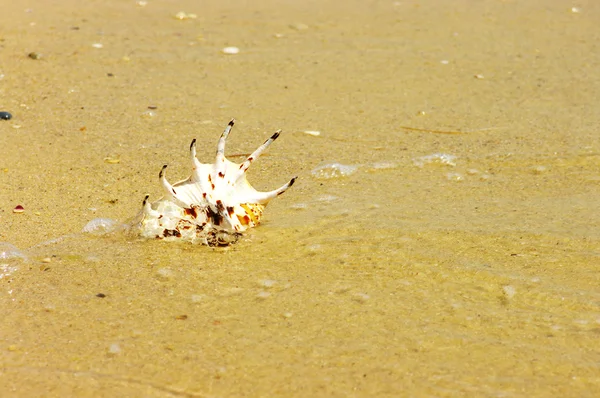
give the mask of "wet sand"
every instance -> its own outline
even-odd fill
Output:
[[[600,392],[600,275],[599,161],[600,5],[562,1],[352,2],[228,2],[201,6],[192,1],[147,3],[110,1],[48,3],[39,0],[8,7],[0,34],[0,111],[11,111],[14,119],[0,122],[0,242],[14,244],[27,259],[0,259],[0,389],[4,396],[187,396],[191,397],[424,396],[598,396]],[[279,128],[284,134],[252,168],[249,179],[259,190],[273,189],[298,174],[297,184],[267,207],[264,223],[231,248],[222,249],[135,239],[118,233],[98,237],[80,232],[95,217],[126,221],[139,212],[144,195],[162,196],[157,173],[166,162],[172,182],[189,176],[188,142],[197,137],[200,160],[211,161],[220,132],[233,116],[237,121],[226,153],[247,154]],[[359,167],[352,175],[326,179],[310,173],[320,165],[335,162]],[[225,46],[238,46],[239,55],[222,54]],[[196,13],[196,18],[177,20],[175,13]],[[321,131],[318,137],[302,133],[305,129]]]

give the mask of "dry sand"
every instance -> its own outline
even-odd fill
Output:
[[[600,3],[591,1],[330,1],[246,2],[148,1],[144,7],[133,1],[4,1],[0,41],[0,109],[14,114],[11,121],[0,121],[0,241],[14,245],[28,258],[0,260],[0,396],[5,397],[49,396],[107,397],[122,396],[247,397],[600,396],[600,172],[600,27]],[[219,134],[231,116],[238,119],[227,153],[246,154],[278,128],[285,132],[252,169],[249,179],[259,189],[272,189],[299,174],[297,185],[267,207],[265,223],[232,248],[222,249],[133,239],[122,235],[94,236],[80,234],[85,223],[99,217],[124,221],[138,213],[144,194],[162,195],[156,174],[166,162],[172,181],[189,175],[188,144],[197,137],[201,160],[211,160]],[[321,180],[310,173],[324,161],[359,166],[353,175]],[[443,164],[435,153],[456,156],[452,164]],[[179,21],[173,16],[182,10],[197,17]],[[238,46],[238,55],[222,54],[225,46]],[[318,137],[302,133],[304,129],[321,131]]]

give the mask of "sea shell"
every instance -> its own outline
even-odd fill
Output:
[[[274,140],[279,137],[280,131],[276,132],[260,146],[240,165],[228,160],[224,155],[226,140],[236,120],[232,119],[218,140],[215,164],[201,164],[196,157],[196,138],[191,142],[190,153],[192,164],[192,176],[171,186],[165,177],[167,165],[163,166],[159,174],[160,181],[166,192],[165,196],[155,202],[149,203],[147,194],[143,202],[143,208],[134,225],[142,237],[159,239],[189,241],[193,243],[201,243],[211,246],[227,245],[235,242],[244,231],[259,224],[265,207],[271,200],[284,192],[293,185],[297,177],[292,178],[289,182],[277,189],[269,192],[259,192],[250,185],[246,178],[246,172],[250,166]]]

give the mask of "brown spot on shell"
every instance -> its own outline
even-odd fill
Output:
[[[239,215],[237,215],[238,219],[242,225],[246,226],[249,225],[250,221],[250,217],[248,215],[244,215],[243,217]]]
[[[185,208],[184,211],[185,214],[192,217],[194,219],[196,219],[198,215],[197,211],[195,207],[190,207],[192,208]]]
[[[246,203],[244,204],[240,204],[240,205],[244,210],[246,215],[251,221],[254,225],[258,225],[260,223],[260,219],[262,216],[263,211],[265,206],[263,205],[251,203]]]
[[[222,225],[221,224],[223,220],[223,216],[219,212],[215,212],[209,207],[206,209],[207,219],[212,220],[212,223],[216,226]]]
[[[180,219],[177,224],[177,230],[188,230],[192,228],[194,224],[193,223],[189,221],[184,219]]]
[[[163,232],[163,237],[172,237],[170,236],[179,237],[177,238],[181,237],[181,233],[176,229],[164,229]]]
[[[286,189],[292,186],[295,182],[298,177],[295,177],[291,179],[287,188]],[[280,192],[277,194],[278,196],[284,193],[285,191],[281,192]]]
[[[247,158],[248,163],[249,162],[251,162],[255,159],[254,158],[250,156],[250,157]],[[244,166],[244,163],[240,164],[239,170],[240,168],[241,170]]]

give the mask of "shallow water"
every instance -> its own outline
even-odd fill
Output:
[[[0,108],[13,112],[13,121],[0,123],[0,242],[0,251],[20,254],[0,257],[0,389],[14,396],[596,396],[600,391],[598,335],[600,328],[598,177],[598,53],[592,50],[600,35],[596,22],[600,9],[591,4],[574,13],[565,2],[455,2],[453,6],[430,2],[320,3],[198,5],[194,2],[134,4],[105,1],[55,7],[33,2],[29,11],[14,10],[4,34]],[[173,179],[189,176],[188,144],[195,136],[201,160],[211,160],[221,130],[233,115],[237,120],[227,152],[236,160],[281,127],[284,133],[251,170],[249,180],[260,190],[273,189],[298,174],[297,184],[267,207],[264,223],[230,248],[214,248],[135,239],[121,232],[88,234],[81,231],[94,218],[125,222],[139,212],[144,194],[159,198],[158,170],[167,162]],[[199,15],[183,22],[171,17],[181,10]],[[239,46],[239,55],[224,55],[221,48]],[[38,61],[27,57],[31,50],[44,54]],[[321,169],[332,164],[352,167]],[[11,212],[20,203],[24,213]]]

